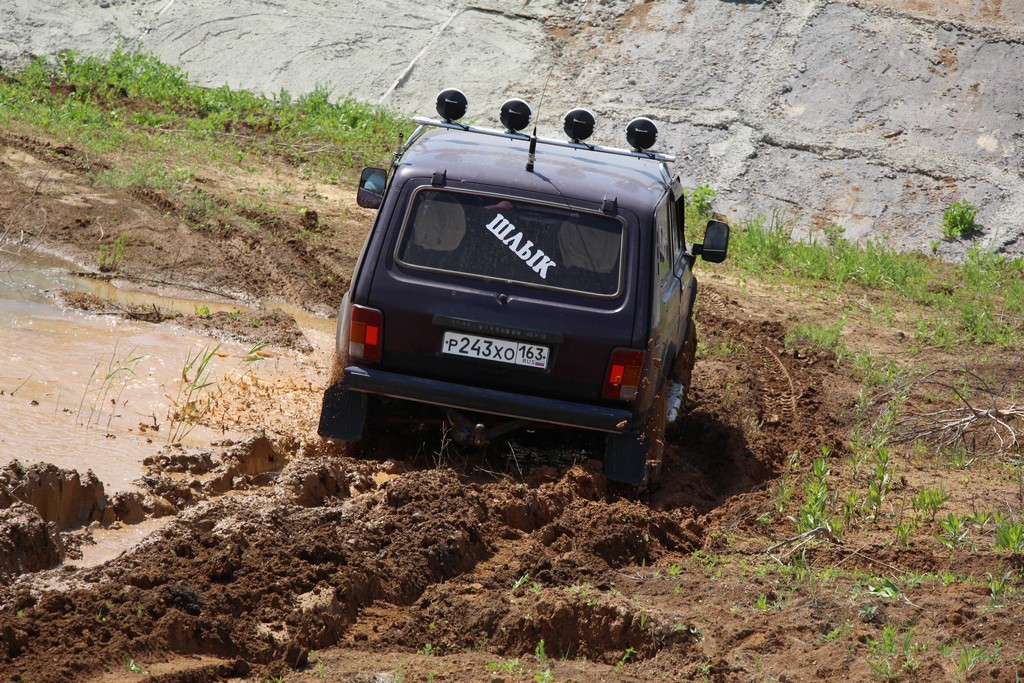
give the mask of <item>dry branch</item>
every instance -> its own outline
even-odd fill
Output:
[[[959,444],[969,448],[975,455],[1019,454],[1021,449],[1020,435],[1024,427],[1024,403],[1015,401],[1014,391],[1020,387],[995,387],[977,373],[965,368],[956,370],[941,370],[930,373],[912,383],[906,405],[896,423],[895,442],[922,441],[940,450]],[[936,393],[951,398],[952,406],[926,409],[936,399],[927,397]]]

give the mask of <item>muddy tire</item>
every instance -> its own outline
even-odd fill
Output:
[[[321,437],[333,442],[359,442],[364,438],[367,419],[368,403],[366,394],[346,390],[342,384],[344,369],[348,363],[348,354],[335,351],[333,356],[322,404],[318,432]]]
[[[684,388],[682,400],[682,406],[686,406],[686,400],[690,390],[693,369],[695,364],[697,347],[696,325],[691,318],[688,325],[688,329],[682,350],[677,356],[673,364],[671,376],[673,381],[680,383]]]
[[[655,397],[652,406],[640,426],[624,433],[608,435],[605,442],[604,463],[604,474],[609,480],[651,489],[656,486],[660,478],[664,451],[667,416],[667,386]]]
[[[668,381],[655,398],[644,424],[645,439],[647,446],[647,485],[649,489],[653,489],[660,483],[662,472],[665,447],[667,435]]]

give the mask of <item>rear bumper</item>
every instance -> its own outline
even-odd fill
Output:
[[[444,407],[499,415],[511,418],[614,433],[624,433],[633,426],[634,416],[629,410],[539,397],[476,387],[395,373],[377,369],[349,366],[344,370],[344,387],[353,391],[386,396]]]

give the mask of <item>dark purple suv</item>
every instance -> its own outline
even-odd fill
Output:
[[[605,432],[605,471],[610,479],[643,486],[659,470],[666,423],[675,420],[693,366],[696,343],[691,314],[697,286],[692,270],[695,254],[715,263],[725,258],[729,228],[718,220],[709,222],[703,242],[688,249],[684,239],[682,186],[666,167],[670,157],[645,151],[655,138],[654,125],[642,118],[629,124],[631,150],[598,147],[581,142],[594,121],[584,109],[566,115],[567,142],[522,134],[503,106],[504,132],[456,124],[465,101],[459,92],[447,90],[437,101],[442,120],[414,119],[420,126],[397,155],[391,169],[364,169],[359,191],[359,204],[380,209],[339,310],[337,347],[331,379],[324,396],[319,435],[332,440],[359,441],[369,418],[419,413],[427,405],[453,424],[458,439],[479,445],[519,428],[545,424]],[[531,118],[525,104],[515,99],[520,122]]]

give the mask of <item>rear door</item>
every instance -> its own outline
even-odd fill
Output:
[[[686,293],[682,280],[685,270],[680,237],[677,227],[675,206],[667,195],[656,210],[654,232],[655,236],[656,298],[654,309],[657,313],[653,326],[655,368],[667,367],[667,363],[680,347],[684,328],[683,303]],[[658,373],[658,382],[665,373]]]
[[[634,308],[625,304],[633,294],[635,270],[628,255],[637,251],[636,230],[624,216],[612,216],[551,203],[423,186],[410,192],[407,211],[392,225],[390,243],[381,251],[368,303],[384,311],[383,367],[388,370],[477,386],[572,400],[599,401],[609,357],[613,348],[634,345]]]

